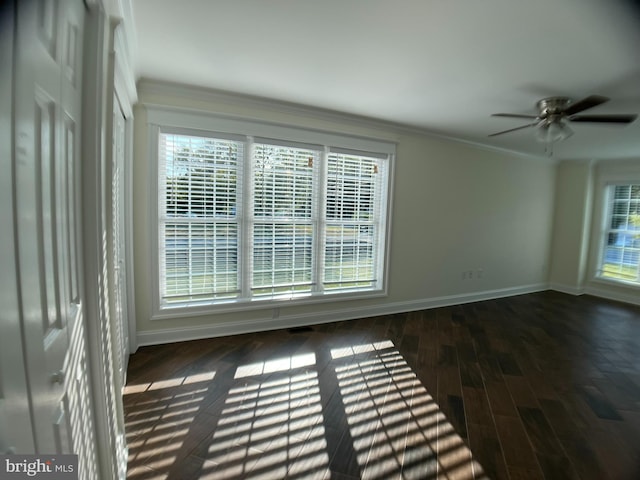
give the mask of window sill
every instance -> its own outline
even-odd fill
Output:
[[[628,288],[640,290],[640,283],[633,282],[620,279],[616,279],[608,277],[597,276],[593,278],[592,282],[598,284],[610,286],[615,286]]]
[[[187,306],[163,307],[155,310],[151,317],[151,321],[220,314],[247,311],[277,309],[285,307],[300,307],[317,304],[371,299],[385,297],[389,294],[384,290],[376,290],[363,292],[347,292],[295,298],[264,299],[244,300],[240,301],[234,300],[224,303]],[[272,318],[277,318],[275,311]]]

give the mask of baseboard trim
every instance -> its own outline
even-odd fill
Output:
[[[362,307],[283,316],[276,319],[270,318],[255,320],[181,328],[138,332],[137,337],[138,347],[201,339],[298,327],[364,318],[374,316],[404,313],[412,311],[436,308],[469,303],[507,297],[548,290],[550,285],[544,283],[464,294],[459,294],[405,302],[397,302],[367,307]]]
[[[589,285],[586,289],[585,293],[595,296],[607,299],[640,306],[640,297],[637,293],[633,294],[632,293],[616,292],[610,290],[597,287],[598,286]]]
[[[605,288],[593,283],[588,284],[583,288],[563,284],[551,283],[548,289],[576,296],[586,294],[605,299],[636,305],[640,305],[640,296],[636,293],[629,293],[618,290],[613,290],[610,288]]]
[[[576,296],[582,295],[586,293],[584,289],[574,286],[564,284],[552,283],[549,285],[549,289],[560,292]]]

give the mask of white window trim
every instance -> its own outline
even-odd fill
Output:
[[[605,285],[622,287],[640,290],[640,285],[634,282],[608,277],[604,277],[600,275],[600,269],[603,258],[605,239],[604,232],[608,230],[608,225],[610,213],[610,203],[611,187],[614,185],[627,185],[640,184],[640,169],[636,167],[613,168],[607,171],[601,171],[597,177],[596,184],[595,214],[592,231],[593,246],[590,257],[591,261],[590,276],[592,283]]]
[[[389,264],[396,143],[369,138],[295,127],[273,123],[222,116],[206,112],[192,111],[171,107],[147,105],[147,114],[150,193],[149,214],[152,243],[148,251],[151,268],[152,306],[151,320],[200,316],[206,314],[277,308],[284,306],[300,306],[330,302],[388,297],[389,279]],[[386,229],[381,234],[383,260],[380,264],[383,272],[379,282],[382,286],[376,290],[344,292],[296,298],[257,299],[253,301],[231,301],[214,304],[165,306],[160,305],[160,271],[157,240],[159,224],[158,179],[158,137],[162,129],[169,129],[173,132],[219,134],[226,137],[243,136],[264,139],[275,139],[289,143],[324,145],[324,156],[328,154],[329,150],[344,153],[364,153],[375,158],[388,158],[387,167],[386,204],[382,213]],[[244,175],[243,195],[247,194],[246,184],[251,175]],[[244,268],[248,262],[244,262],[239,268]],[[242,272],[242,278],[246,278],[246,272]]]

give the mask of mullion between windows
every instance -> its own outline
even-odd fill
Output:
[[[254,148],[254,141],[253,137],[247,137],[246,146],[242,161],[243,182],[239,214],[242,220],[241,245],[239,253],[239,270],[240,274],[241,296],[242,299],[249,299],[252,297],[251,284],[252,282],[251,273],[253,269],[253,235],[254,223],[253,198],[254,170],[253,166]]]
[[[324,273],[325,249],[327,218],[326,220],[327,211],[326,207],[327,189],[328,164],[329,148],[325,147],[320,156],[320,160],[317,172],[318,175],[314,209],[315,221],[316,226],[314,230],[314,248],[315,252],[313,274],[313,283],[312,292],[320,294],[324,292],[324,281],[323,277]]]

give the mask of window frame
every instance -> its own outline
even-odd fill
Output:
[[[615,187],[619,186],[634,185],[640,185],[640,175],[617,174],[606,174],[601,177],[598,194],[599,198],[598,205],[599,220],[597,224],[597,232],[595,258],[592,277],[594,281],[605,284],[622,286],[636,289],[640,289],[640,277],[638,282],[603,275],[603,265],[608,236],[611,230],[610,226],[613,213],[613,204]]]
[[[156,239],[160,239],[160,231],[168,228],[187,227],[187,230],[202,228],[204,230],[216,230],[218,225],[231,224],[235,225],[236,237],[241,235],[242,226],[238,215],[219,218],[215,216],[199,215],[188,215],[184,217],[176,215],[172,215],[165,211],[165,216],[162,220],[159,210],[166,206],[166,197],[159,198],[159,185],[166,179],[164,173],[157,169],[157,192],[155,196],[159,209],[156,218],[157,230]],[[235,166],[236,176],[240,180],[237,186],[236,197],[242,197],[244,188],[242,175],[243,165],[246,155],[242,150],[245,146],[244,139],[238,136],[225,135],[215,132],[187,131],[172,129],[164,132],[158,131],[158,141],[161,134],[199,138],[206,140],[215,137],[215,141],[232,142],[238,144],[242,153],[238,158]],[[161,292],[163,283],[166,283],[167,279],[162,280],[167,264],[158,264],[158,287]],[[159,244],[154,242],[158,252],[155,258],[159,259],[162,249]],[[240,279],[241,263],[236,273],[236,280]],[[156,158],[158,166],[165,163],[159,161],[159,150]],[[189,181],[189,192],[195,186]],[[224,291],[210,294],[214,295],[224,295]],[[194,266],[189,262],[188,270]],[[186,255],[191,256],[191,248]],[[173,209],[178,209],[176,204]],[[165,235],[163,238],[170,238]]]
[[[393,189],[396,143],[391,141],[303,128],[269,122],[222,116],[210,113],[158,106],[147,106],[148,149],[150,188],[150,227],[152,246],[148,249],[151,264],[152,311],[151,320],[155,320],[248,310],[276,308],[286,305],[297,306],[327,302],[383,297],[388,295],[390,238],[391,234]],[[315,293],[307,296],[279,298],[240,298],[218,303],[207,301],[197,304],[162,305],[160,293],[159,200],[160,185],[159,166],[159,137],[161,133],[193,135],[231,139],[247,138],[259,141],[269,139],[289,145],[309,145],[322,146],[326,159],[330,150],[342,153],[366,155],[378,158],[384,158],[386,179],[383,183],[383,194],[380,216],[383,227],[378,235],[380,261],[377,266],[381,271],[376,287],[366,290]],[[239,255],[238,265],[240,282],[249,283],[248,251],[253,245],[243,245]],[[242,196],[240,200],[246,209],[250,196],[251,171],[246,169],[243,175]],[[243,163],[251,162],[250,147],[245,143]],[[318,196],[324,197],[324,172],[320,175]],[[242,231],[251,227],[246,214],[240,221]],[[318,252],[320,235],[316,234],[313,240],[314,254]],[[322,170],[327,170],[324,161]],[[315,272],[322,275],[321,269]]]

